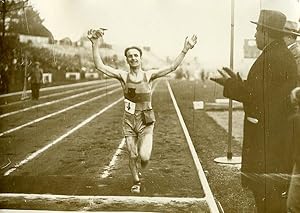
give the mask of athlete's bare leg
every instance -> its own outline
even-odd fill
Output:
[[[149,133],[145,134],[139,138],[140,142],[139,140],[139,155],[141,159],[141,164],[142,168],[145,168],[147,165],[150,159],[152,151],[153,138],[153,134],[152,133]]]
[[[129,153],[129,168],[130,168],[133,179],[133,182],[136,183],[140,181],[139,179],[137,166],[138,152],[137,142],[137,138],[132,136],[127,136],[126,139],[127,148]]]

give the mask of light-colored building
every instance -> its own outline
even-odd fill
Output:
[[[35,36],[31,35],[27,35],[19,34],[19,40],[21,43],[25,43],[40,44],[48,44],[49,42],[49,37]]]

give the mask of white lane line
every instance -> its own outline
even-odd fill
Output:
[[[187,128],[178,106],[174,95],[170,85],[168,81],[166,81],[171,98],[177,114],[182,127],[184,133],[191,153],[195,164],[200,182],[203,188],[207,202],[212,213],[219,213],[219,211],[216,203],[214,197],[210,188],[204,172],[195,149]]]
[[[98,84],[105,81],[106,82],[115,81],[115,79],[107,79],[109,80],[104,79],[106,80],[98,80],[85,82],[79,83],[71,84],[56,86],[41,88],[41,92],[45,91],[49,91],[53,90],[62,89],[73,87],[75,87],[87,85]],[[20,95],[24,92],[22,91],[18,91],[20,92],[17,92],[5,94],[0,95],[0,98],[5,97],[7,97],[16,95]],[[27,93],[31,93],[31,90],[28,90]]]
[[[24,124],[8,130],[1,133],[0,132],[0,137],[7,134],[11,133],[17,130],[21,129],[25,127],[41,121],[51,117],[67,111],[75,108],[88,103],[94,101],[103,97],[107,95],[111,94],[120,90],[121,90],[121,88],[117,88],[105,94],[100,95],[90,99],[76,104],[63,109],[53,113],[47,115],[34,120]]]
[[[116,101],[104,108],[97,113],[91,116],[66,133],[55,140],[51,143],[47,145],[41,149],[31,154],[30,156],[18,163],[12,168],[5,173],[4,176],[6,176],[10,174],[16,170],[18,168],[22,166],[38,156],[39,155],[44,152],[51,147],[62,140],[76,131],[90,122],[98,116],[100,115],[118,103],[122,100],[123,100],[123,96],[122,98],[120,98]]]
[[[92,90],[77,94],[60,99],[59,99],[52,101],[36,105],[30,107],[15,111],[7,113],[0,115],[0,118],[2,118],[19,113],[27,111],[38,108],[45,106],[47,106],[64,101],[72,99],[86,95],[96,92],[104,90],[109,89],[116,86],[116,83],[115,85],[111,85],[105,88],[105,86],[103,89],[103,87]]]
[[[102,179],[109,177],[111,173],[114,168],[117,161],[119,155],[120,155],[125,144],[125,138],[123,138],[111,160],[109,164],[109,165],[104,168],[105,169],[103,173],[102,171],[101,178],[104,178]]]
[[[91,89],[94,88],[100,88],[98,87],[102,86],[101,88],[110,86],[111,85],[100,84],[99,85],[95,85],[84,87],[79,88],[65,91],[54,93],[40,97],[40,99],[44,99],[52,97],[61,96],[59,95],[64,95],[75,92],[78,92]],[[113,83],[115,84],[110,84],[113,85],[117,85],[117,83]]]
[[[74,92],[79,92],[81,91],[90,89],[95,88],[101,86],[105,86],[102,84],[98,84],[100,85],[95,85],[73,89],[61,92],[53,93],[48,95],[42,96],[41,95],[39,99],[44,99],[48,98],[53,97],[64,95]],[[5,104],[0,105],[1,108],[9,107],[10,106],[15,105],[26,102],[30,102],[32,100],[28,99],[25,99],[27,100],[21,100],[12,102]]]

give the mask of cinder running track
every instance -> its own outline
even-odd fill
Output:
[[[117,81],[111,80],[104,80],[95,82],[57,87],[41,90],[41,97],[39,101],[19,101],[20,93],[0,96],[1,101],[0,130],[0,175],[0,205],[1,209],[37,210],[60,211],[68,210],[77,211],[132,211],[178,212],[219,212],[190,137],[179,109],[176,102],[176,96],[173,92],[167,80],[157,81],[153,97],[153,106],[157,120],[154,132],[154,143],[152,159],[149,166],[144,170],[142,179],[143,191],[137,195],[129,193],[132,184],[125,144],[122,134],[121,121],[123,109],[123,97],[121,88]]]

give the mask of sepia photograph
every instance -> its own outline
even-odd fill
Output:
[[[83,0],[0,0],[0,213],[133,212],[204,213],[300,213],[300,0]]]

